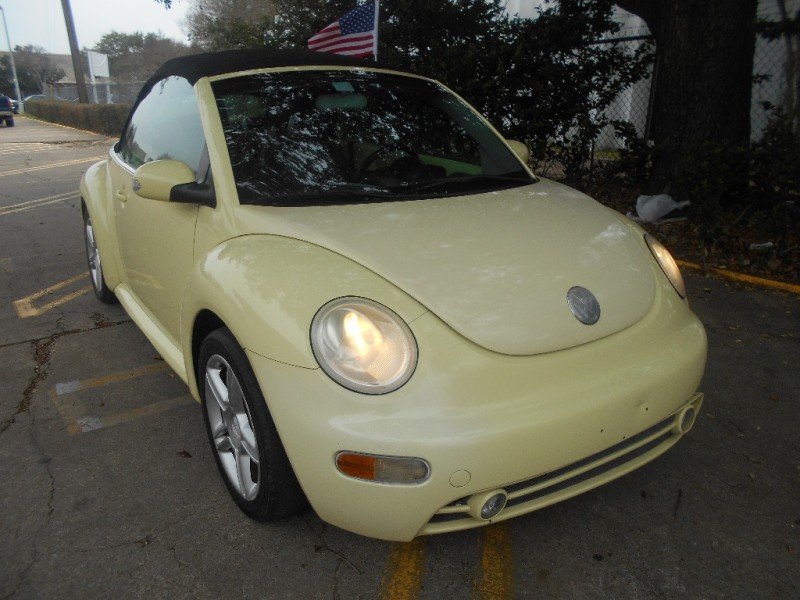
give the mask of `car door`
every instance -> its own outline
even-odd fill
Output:
[[[168,77],[153,85],[136,107],[110,162],[116,230],[123,265],[124,283],[160,329],[177,344],[179,340],[179,322],[182,297],[192,265],[195,227],[199,206],[191,204],[182,204],[152,200],[137,196],[133,180],[136,168],[148,162],[166,158],[184,161],[202,179],[206,176],[207,164],[204,137],[194,89],[188,81],[179,77]]]

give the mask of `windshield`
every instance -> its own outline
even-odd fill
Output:
[[[416,78],[370,71],[300,71],[249,75],[216,81],[212,83],[241,203],[292,206],[378,201],[487,192],[534,182],[513,153],[477,115],[450,93],[432,82]]]

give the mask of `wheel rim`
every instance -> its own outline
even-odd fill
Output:
[[[260,462],[258,446],[246,399],[238,379],[228,363],[222,356],[215,354],[208,359],[205,370],[205,403],[213,445],[228,480],[235,490],[246,500],[253,500],[259,492],[259,466]]]
[[[90,274],[94,288],[98,291],[102,290],[103,277],[100,256],[95,239],[91,219],[87,218],[85,226],[85,237],[88,262]]]

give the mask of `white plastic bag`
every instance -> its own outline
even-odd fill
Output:
[[[660,194],[652,196],[638,196],[636,203],[636,212],[640,221],[648,223],[656,222],[673,211],[683,208],[691,204],[689,201],[677,202],[667,194]]]

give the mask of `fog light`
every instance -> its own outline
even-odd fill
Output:
[[[378,483],[397,484],[419,484],[428,479],[430,472],[430,465],[422,458],[385,456],[350,452],[341,452],[336,455],[335,461],[337,468],[342,474],[354,478]]]
[[[505,508],[507,500],[507,496],[504,490],[495,490],[488,492],[474,495],[468,500],[469,512],[472,517],[484,520],[490,520],[499,514]]]
[[[679,414],[676,422],[677,424],[677,429],[678,433],[683,434],[687,433],[692,427],[696,419],[697,412],[693,406],[689,405],[682,410]]]

